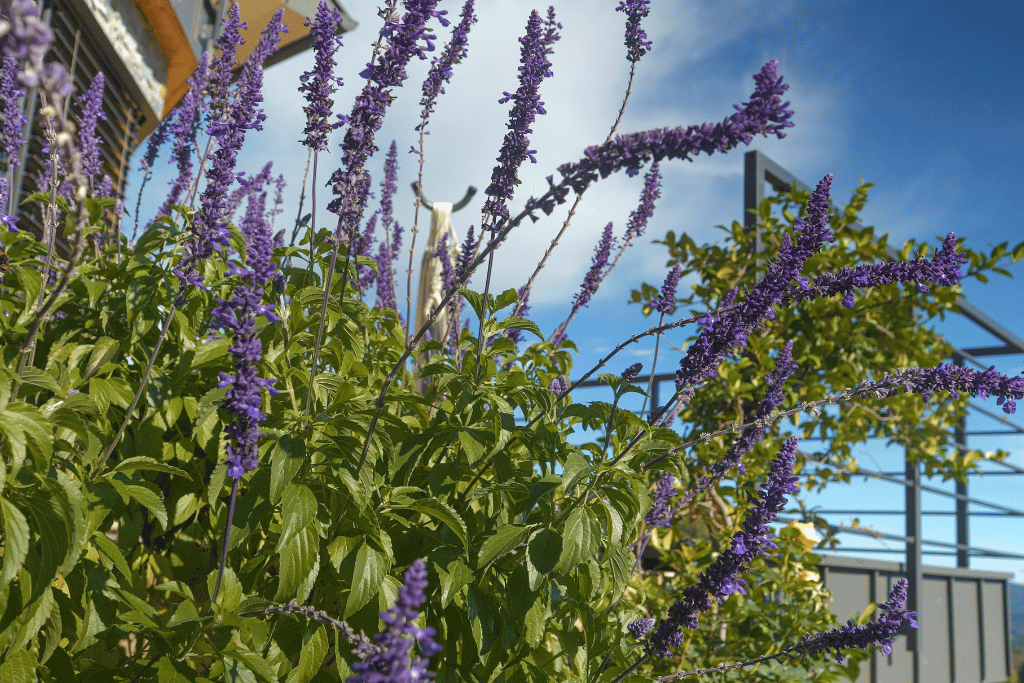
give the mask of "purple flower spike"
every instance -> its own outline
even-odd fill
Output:
[[[646,522],[652,527],[671,527],[672,509],[669,503],[672,497],[676,496],[676,491],[674,487],[674,474],[665,471],[657,485],[652,505],[645,518]]]
[[[618,136],[611,141],[586,149],[582,161],[561,165],[558,170],[564,178],[563,182],[579,194],[592,182],[624,169],[629,177],[636,176],[647,163],[664,159],[689,159],[702,152],[709,155],[716,151],[724,153],[742,143],[749,144],[756,135],[774,135],[779,138],[785,137],[784,128],[792,126],[791,118],[793,114],[781,100],[781,96],[788,88],[777,73],[777,60],[771,60],[755,77],[755,90],[749,102],[742,106],[734,105],[737,111],[720,123],[654,130]],[[555,207],[553,202],[537,206],[548,213]]]
[[[616,10],[627,14],[627,19],[625,39],[625,45],[627,49],[627,59],[631,62],[636,62],[652,48],[652,41],[646,40],[647,36],[640,26],[641,20],[648,16],[650,10],[649,5],[649,0],[622,0]]]
[[[918,629],[917,612],[905,610],[904,606],[907,598],[908,581],[900,578],[894,585],[888,596],[888,600],[879,607],[882,614],[878,619],[863,625],[857,625],[851,620],[844,626],[814,635],[806,635],[802,642],[788,650],[794,652],[801,652],[812,656],[820,653],[833,651],[837,663],[843,663],[842,649],[865,649],[879,644],[886,654],[891,654],[891,646],[898,631],[906,624]]]
[[[562,26],[554,21],[554,10],[550,7],[546,29],[536,9],[531,14],[526,25],[526,34],[518,40],[522,46],[519,73],[520,88],[513,94],[505,92],[499,103],[514,102],[507,126],[509,130],[506,134],[498,158],[498,165],[494,167],[490,183],[485,192],[489,197],[482,210],[492,216],[492,223],[499,218],[508,219],[509,213],[506,203],[513,197],[515,186],[519,184],[518,173],[519,168],[527,158],[536,164],[535,150],[530,150],[528,134],[538,114],[546,113],[539,98],[539,87],[544,78],[552,76],[551,65],[547,56],[553,52],[551,46],[560,36],[554,31]]]
[[[379,250],[375,260],[378,266],[377,287],[375,306],[379,308],[388,308],[397,311],[394,277],[392,265],[393,260],[391,252],[386,242],[380,242]]]
[[[361,660],[351,666],[357,675],[347,678],[345,683],[413,683],[434,678],[435,674],[427,669],[428,659],[443,649],[433,638],[437,634],[432,627],[417,627],[415,621],[420,617],[416,609],[426,601],[424,592],[428,585],[426,565],[422,559],[417,559],[406,571],[403,584],[394,607],[379,614],[387,629],[374,637],[376,647],[372,650],[364,644],[355,649]],[[418,646],[423,657],[410,656],[414,642]]]
[[[24,60],[24,65],[18,79],[25,88],[37,88],[47,80],[47,67],[58,65],[44,65],[43,60],[54,39],[53,30],[40,18],[38,5],[31,0],[1,0],[0,5],[0,55],[18,60]]]
[[[647,224],[654,211],[656,201],[661,195],[661,176],[658,162],[655,160],[645,177],[644,186],[638,208],[631,213],[627,226],[624,241],[630,243],[634,237],[638,237],[643,235]]]
[[[203,93],[208,76],[209,53],[205,52],[199,58],[197,67],[188,81],[189,88],[174,112],[165,121],[174,118],[168,129],[168,133],[174,136],[172,155],[178,169],[178,175],[171,183],[171,188],[163,204],[157,211],[157,216],[168,215],[171,206],[179,203],[185,190],[190,186],[192,179],[192,153],[200,119],[203,100]]]
[[[434,109],[438,96],[445,93],[444,84],[449,82],[453,74],[453,67],[468,55],[468,34],[472,25],[478,20],[473,13],[474,5],[474,0],[466,0],[461,13],[462,19],[452,32],[452,38],[443,50],[441,56],[434,59],[422,87],[423,97],[420,102],[422,108],[421,122],[416,128],[417,132],[425,127],[428,120]]]
[[[576,296],[573,308],[574,312],[580,308],[587,305],[603,279],[604,271],[609,259],[611,249],[615,242],[612,232],[613,223],[609,222],[604,229],[602,237],[597,246],[592,261],[592,265],[585,277],[579,292]]]
[[[640,640],[644,638],[654,625],[656,621],[654,618],[641,618],[630,623],[627,627],[631,634],[635,639]]]
[[[413,56],[426,60],[426,52],[433,49],[432,41],[435,37],[426,27],[427,20],[436,16],[444,26],[449,25],[442,12],[435,11],[437,0],[409,0],[406,4],[406,11],[399,24],[391,19],[391,9],[385,7],[381,14],[386,20],[380,35],[385,38],[387,46],[376,62],[368,65],[359,75],[368,81],[356,99],[348,119],[349,127],[342,144],[342,167],[335,171],[330,180],[335,197],[327,207],[339,217],[335,238],[355,229],[361,221],[365,197],[370,183],[364,171],[365,162],[378,149],[374,142],[375,135],[382,125],[384,114],[394,99],[392,88],[400,87],[407,77],[406,66]]]
[[[726,355],[745,345],[750,333],[775,317],[774,307],[788,296],[790,284],[799,278],[805,261],[819,249],[825,241],[835,238],[828,226],[829,215],[828,211],[831,180],[830,174],[824,178],[812,194],[806,221],[800,221],[796,235],[798,241],[794,245],[788,234],[783,236],[777,258],[771,263],[765,277],[757,283],[741,303],[723,313],[708,313],[699,321],[705,326],[698,338],[687,350],[675,377],[678,390],[696,386],[713,374]]]
[[[214,120],[209,127],[209,133],[217,138],[220,147],[213,153],[213,161],[208,176],[209,180],[201,198],[201,206],[192,225],[192,234],[186,244],[186,253],[173,272],[179,277],[179,302],[184,303],[184,294],[188,286],[203,284],[198,263],[210,257],[216,245],[227,247],[227,192],[236,179],[235,167],[238,154],[244,142],[246,131],[252,129],[261,130],[265,115],[258,106],[262,101],[263,61],[278,48],[280,32],[288,31],[282,20],[284,12],[283,8],[276,12],[262,34],[256,47],[248,59],[239,78],[239,88],[225,121]],[[233,16],[237,15],[237,4],[233,9]]]
[[[565,394],[568,390],[568,384],[566,380],[563,376],[558,376],[549,383],[548,390],[557,395]]]
[[[683,640],[682,628],[696,629],[700,613],[710,609],[713,597],[720,603],[731,594],[744,591],[744,581],[738,577],[757,556],[767,554],[767,549],[777,547],[768,526],[785,506],[788,496],[798,492],[797,477],[792,476],[798,440],[794,437],[787,440],[770,466],[766,481],[762,484],[759,496],[750,493],[749,499],[753,504],[745,519],[741,530],[734,534],[731,547],[725,550],[700,575],[697,583],[684,591],[684,597],[669,609],[667,618],[660,623],[651,638],[649,647],[652,654],[666,658]]]
[[[666,278],[661,289],[661,296],[656,300],[655,307],[656,310],[666,315],[670,315],[674,313],[676,306],[676,292],[681,272],[681,266],[677,264],[669,273]]]
[[[238,46],[244,43],[241,33],[247,27],[247,23],[241,21],[238,2],[232,4],[222,22],[223,27],[217,39],[217,46],[221,52],[211,61],[209,78],[205,84],[210,101],[210,106],[207,112],[207,122],[208,126],[216,122],[223,121],[230,111],[231,103],[228,93],[232,78]]]
[[[997,402],[1006,414],[1014,414],[1017,400],[1024,399],[1024,377],[1010,377],[1000,374],[992,365],[985,372],[951,364],[941,364],[934,368],[913,368],[895,371],[879,381],[861,384],[857,393],[872,391],[882,397],[894,395],[901,389],[908,393],[918,393],[927,401],[937,391],[948,391],[954,399],[963,393],[984,398],[993,395],[997,396]]]
[[[271,385],[276,381],[258,376],[258,363],[262,357],[262,345],[256,334],[256,317],[262,315],[272,322],[279,321],[271,306],[262,304],[265,288],[278,274],[277,266],[271,261],[274,245],[265,205],[266,194],[258,188],[248,196],[247,210],[240,226],[246,245],[244,266],[232,266],[230,273],[241,278],[242,283],[235,286],[228,301],[217,298],[217,305],[211,314],[212,321],[232,336],[232,342],[228,349],[236,362],[234,374],[221,373],[220,387],[229,387],[223,404],[226,412],[234,416],[234,420],[226,427],[228,475],[237,478],[257,467],[257,449],[260,436],[260,425],[266,418],[262,411],[262,389],[266,388],[271,395],[278,394]]]
[[[313,39],[315,57],[315,65],[312,71],[301,74],[299,91],[304,93],[308,104],[304,109],[307,115],[307,124],[304,130],[305,138],[302,143],[313,150],[321,151],[327,149],[327,136],[334,126],[329,122],[333,106],[333,94],[337,88],[343,85],[342,78],[333,76],[333,70],[337,63],[333,57],[342,44],[341,36],[338,32],[338,26],[342,17],[338,9],[321,0],[318,6],[315,19],[304,22],[304,26],[310,26],[310,33]]]
[[[96,133],[96,127],[98,120],[107,120],[102,110],[102,101],[105,79],[102,72],[98,72],[87,90],[78,100],[81,111],[78,121],[78,148],[81,153],[81,159],[82,171],[86,178],[92,179],[99,174],[100,169],[99,146],[99,137]]]
[[[4,56],[0,73],[0,115],[2,119],[0,126],[0,148],[3,152],[8,168],[15,163],[25,142],[23,130],[27,120],[20,108],[20,102],[23,92],[17,80],[18,72],[17,61],[12,57]]]

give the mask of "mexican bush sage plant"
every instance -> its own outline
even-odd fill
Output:
[[[776,680],[855,675],[871,648],[892,652],[901,632],[918,624],[898,581],[874,620],[840,625],[828,610],[808,526],[772,527],[800,490],[831,484],[850,463],[849,449],[904,415],[894,438],[924,437],[921,457],[930,472],[962,475],[969,466],[946,434],[966,396],[991,397],[1009,414],[1024,395],[1024,378],[942,363],[943,348],[921,319],[951,309],[966,258],[972,275],[1000,267],[1005,244],[988,256],[966,252],[951,234],[936,248],[892,260],[853,221],[864,194],[834,212],[828,175],[810,192],[770,198],[759,215],[760,241],[737,224],[722,245],[698,247],[686,236],[666,235],[671,267],[659,289],[645,284],[633,298],[659,321],[624,340],[594,368],[574,368],[569,327],[655,213],[666,163],[734,150],[761,135],[782,138],[794,118],[776,60],[762,66],[749,98],[717,122],[619,134],[622,109],[606,137],[552,171],[545,190],[530,198],[516,194],[523,163],[549,163],[529,143],[561,29],[553,8],[525,13],[518,83],[489,95],[512,106],[480,218],[460,244],[435,243],[441,294],[419,329],[410,302],[421,196],[408,216],[395,200],[403,141],[377,142],[383,120],[407,79],[410,60],[438,52],[420,91],[417,187],[424,186],[424,134],[470,46],[475,2],[466,0],[453,27],[436,0],[387,0],[351,112],[334,112],[340,51],[339,14],[323,1],[308,21],[316,64],[296,85],[306,100],[304,138],[312,169],[310,212],[300,200],[290,244],[274,229],[283,181],[269,163],[237,169],[247,132],[276,124],[261,111],[263,68],[286,26],[276,13],[244,65],[235,64],[242,26],[237,5],[228,10],[215,55],[202,54],[187,93],[140,153],[147,174],[166,141],[176,177],[151,200],[140,188],[137,208],[158,207],[129,238],[113,224],[121,198],[105,174],[95,137],[101,75],[65,117],[71,83],[63,67],[44,61],[53,35],[30,0],[0,0],[2,193],[11,194],[11,164],[22,152],[20,101],[30,88],[39,94],[52,162],[50,183],[3,203],[4,276],[0,292],[3,381],[0,385],[0,681],[61,681],[562,681],[612,683],[752,671]],[[588,188],[617,172],[644,176],[640,199],[618,240],[610,223],[564,324],[546,332],[528,318],[530,290]],[[490,292],[492,255],[564,203],[572,207],[533,275],[518,289]],[[634,414],[622,399],[651,392],[651,372],[615,357],[633,344],[679,331],[691,335],[685,352],[674,357],[676,389],[669,400]],[[630,73],[622,108],[652,44],[643,29],[649,2],[620,1]],[[317,194],[327,177],[335,225],[316,228]],[[611,400],[577,402],[577,386],[597,374]],[[14,229],[22,212],[43,207],[44,235]],[[798,445],[816,430],[828,435],[833,454],[804,453]],[[331,174],[317,174],[335,128],[342,140]],[[381,146],[387,159],[377,198],[367,166]],[[868,308],[886,311],[874,327],[852,317]],[[397,266],[408,255],[404,315]],[[55,250],[59,214],[71,249]],[[893,342],[868,337],[891,321]],[[856,373],[823,359],[847,354]],[[841,343],[880,349],[870,360]],[[485,276],[482,293],[467,287],[474,272]],[[832,469],[811,465],[830,454]]]

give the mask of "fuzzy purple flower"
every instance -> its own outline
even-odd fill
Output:
[[[235,1],[228,10],[227,16],[222,20],[222,28],[216,42],[221,52],[213,58],[210,64],[210,73],[204,84],[205,94],[209,97],[210,105],[206,112],[207,127],[219,122],[223,122],[229,115],[231,108],[231,100],[229,93],[238,47],[244,43],[240,32],[247,28],[247,22],[241,22],[239,5]]]
[[[580,309],[588,305],[589,301],[598,288],[610,269],[608,267],[611,251],[615,243],[612,231],[613,224],[609,221],[603,232],[592,258],[592,265],[585,276],[579,292],[574,297],[574,303],[567,318],[558,326],[549,339],[552,344],[558,345],[566,336],[566,329]]]
[[[788,234],[783,236],[778,256],[770,265],[766,276],[756,284],[741,303],[723,313],[708,313],[699,320],[705,326],[698,338],[688,349],[676,374],[677,389],[697,386],[714,373],[727,354],[745,345],[751,332],[775,317],[774,306],[784,299],[792,282],[798,278],[806,259],[819,250],[825,241],[834,238],[828,226],[829,216],[829,194],[832,177],[829,173],[817,186],[808,205],[807,221],[797,221],[797,240],[794,245]]]
[[[324,0],[320,0],[314,20],[307,19],[303,26],[309,26],[314,45],[315,63],[313,70],[303,73],[300,77],[301,84],[298,90],[306,95],[307,105],[304,109],[307,116],[307,123],[304,132],[305,137],[302,143],[311,149],[321,151],[327,149],[327,135],[336,125],[328,122],[333,108],[333,95],[337,87],[342,87],[343,78],[334,76],[333,71],[337,63],[333,57],[342,44],[341,36],[338,32],[338,25],[341,20],[340,11]]]
[[[671,526],[672,512],[670,501],[676,494],[674,486],[674,475],[669,472],[664,472],[656,487],[653,504],[645,517],[646,522],[652,527],[658,526],[665,527]]]
[[[168,215],[171,206],[179,203],[185,190],[190,186],[192,179],[192,155],[202,109],[203,93],[208,76],[209,53],[205,52],[199,58],[197,67],[188,81],[189,88],[172,114],[173,121],[168,128],[168,134],[174,137],[172,152],[178,171],[177,177],[173,180],[167,197],[157,212],[157,216]]]
[[[564,179],[560,185],[567,185],[578,194],[592,182],[625,168],[627,176],[636,176],[648,162],[666,159],[689,159],[702,152],[709,155],[715,152],[725,153],[742,142],[748,144],[758,135],[785,137],[784,129],[793,125],[790,120],[793,113],[780,98],[788,88],[777,72],[778,61],[772,59],[754,77],[756,85],[751,100],[742,106],[734,105],[737,111],[720,123],[654,130],[618,136],[613,140],[586,149],[582,161],[562,165],[557,169]],[[549,214],[556,202],[552,201],[536,206]]]
[[[437,632],[431,627],[418,627],[415,622],[420,617],[416,609],[426,601],[424,592],[428,585],[426,563],[421,559],[416,559],[405,572],[404,581],[394,607],[379,614],[387,629],[374,637],[376,647],[371,649],[361,644],[356,651],[361,660],[351,665],[356,675],[346,679],[346,683],[413,683],[434,678],[435,674],[427,669],[429,658],[441,651],[442,647],[433,639]],[[414,642],[418,646],[422,657],[410,656]]]
[[[228,300],[217,298],[217,304],[211,315],[212,321],[231,335],[232,341],[229,350],[235,361],[234,374],[222,373],[219,386],[228,388],[223,407],[234,419],[224,430],[229,441],[226,447],[229,476],[237,478],[257,467],[257,449],[260,436],[260,425],[266,418],[262,411],[262,389],[266,388],[271,395],[277,394],[272,385],[275,380],[258,376],[258,363],[262,357],[262,345],[256,334],[256,317],[262,315],[272,322],[279,321],[271,306],[262,304],[265,287],[278,275],[277,266],[271,261],[274,245],[265,205],[266,194],[258,190],[249,195],[247,210],[240,226],[246,245],[244,265],[231,267],[230,274],[241,278],[241,283],[235,286]]]
[[[620,375],[621,379],[626,382],[632,382],[636,380],[643,367],[642,361],[628,366]]]
[[[234,167],[248,129],[261,130],[265,116],[258,106],[262,101],[263,61],[276,50],[279,43],[279,34],[288,30],[282,21],[284,10],[280,9],[275,13],[262,34],[259,42],[247,61],[239,79],[239,89],[230,108],[230,114],[225,121],[214,120],[209,129],[210,134],[217,138],[219,146],[213,154],[213,160],[208,176],[208,182],[201,198],[201,206],[191,227],[192,234],[186,243],[186,254],[173,271],[179,279],[178,301],[183,303],[185,291],[189,285],[201,285],[202,279],[197,264],[211,255],[216,245],[227,246],[227,192],[236,178]]]
[[[695,629],[701,613],[711,608],[713,598],[720,602],[733,593],[744,593],[744,581],[738,577],[756,557],[767,554],[767,549],[776,547],[769,525],[787,503],[787,496],[798,492],[797,477],[792,476],[798,440],[794,437],[787,439],[770,466],[766,481],[762,484],[760,495],[748,494],[753,506],[748,512],[740,531],[733,535],[731,547],[725,550],[700,575],[697,583],[684,591],[683,598],[669,609],[667,618],[660,623],[651,638],[649,648],[653,654],[663,657],[669,656],[670,650],[682,644],[682,628]]]
[[[12,233],[18,232],[16,225],[17,218],[6,214],[4,209],[8,200],[8,182],[5,176],[0,175],[0,224],[7,228],[8,231]]]
[[[375,304],[376,308],[388,308],[397,311],[397,303],[394,278],[392,253],[386,242],[380,242],[378,253],[375,260],[378,266],[377,285]]]
[[[451,39],[442,51],[441,56],[433,59],[432,64],[422,88],[423,96],[420,102],[422,108],[421,123],[416,127],[417,131],[421,130],[426,124],[434,109],[438,96],[445,93],[444,84],[450,81],[453,74],[453,67],[468,55],[468,34],[472,25],[478,20],[473,13],[474,5],[474,0],[466,0],[461,13],[461,21],[453,30]]]
[[[904,607],[907,597],[908,580],[900,578],[890,591],[887,601],[878,608],[882,613],[878,619],[863,625],[857,625],[851,620],[844,626],[814,635],[806,635],[800,643],[787,649],[787,652],[800,652],[812,656],[820,653],[833,651],[837,663],[843,663],[842,649],[865,649],[879,644],[886,654],[891,654],[891,646],[896,635],[906,622],[913,628],[920,628],[916,620],[917,612],[907,611]]]
[[[12,57],[4,56],[0,70],[0,115],[2,119],[0,126],[0,148],[4,153],[4,157],[9,168],[16,163],[25,140],[23,130],[27,120],[20,108],[20,99],[23,93],[17,79],[18,72],[17,61]]]
[[[569,386],[564,376],[555,377],[549,384],[548,390],[557,395],[564,395],[568,390]]]
[[[1009,377],[1000,373],[992,366],[983,371],[951,364],[941,364],[933,368],[910,368],[887,373],[882,380],[864,383],[856,389],[858,393],[875,392],[880,398],[894,395],[901,389],[908,393],[918,393],[927,401],[936,391],[948,391],[953,399],[958,398],[960,394],[967,394],[985,399],[990,395],[995,395],[1005,414],[1014,414],[1017,400],[1024,399],[1024,376]]]
[[[625,45],[627,49],[627,59],[631,62],[636,62],[650,50],[652,46],[651,41],[647,40],[647,35],[640,26],[640,21],[650,13],[649,0],[622,0],[616,10],[627,13],[627,19],[625,39]]]
[[[812,278],[798,279],[798,285],[792,286],[782,304],[841,295],[844,307],[851,308],[854,304],[853,291],[898,282],[915,284],[918,292],[927,293],[930,289],[925,283],[935,283],[946,286],[956,285],[962,276],[961,264],[968,262],[967,257],[957,252],[955,234],[951,232],[946,237],[941,248],[936,252],[931,260],[917,259],[908,262],[894,261],[841,268],[836,272],[826,272]]]
[[[509,214],[506,202],[512,199],[515,186],[519,184],[518,173],[519,168],[527,158],[536,163],[535,150],[529,149],[529,140],[527,136],[537,116],[546,113],[539,97],[539,87],[544,78],[552,76],[551,65],[547,56],[553,52],[551,45],[560,37],[554,30],[562,26],[554,21],[554,9],[549,7],[547,27],[535,9],[528,19],[525,35],[518,40],[522,46],[519,73],[520,86],[514,95],[505,91],[499,103],[514,102],[509,118],[508,129],[498,156],[498,164],[494,167],[490,183],[484,192],[489,196],[483,208],[484,212],[492,216],[492,223],[499,218],[507,219]]]
[[[529,307],[528,303],[530,294],[530,290],[524,285],[517,290],[518,297],[516,306],[514,307],[512,315],[519,317],[525,317],[529,312]],[[517,345],[523,338],[522,330],[517,329],[505,330],[505,335]]]
[[[48,72],[47,68],[60,65],[44,65],[43,60],[54,39],[54,33],[47,23],[40,18],[38,5],[31,0],[0,0],[0,56],[24,61],[24,65],[18,77],[22,85],[27,88],[45,86],[49,76],[57,75],[52,68]],[[66,79],[66,70],[60,67]]]
[[[335,171],[330,180],[335,196],[327,208],[339,216],[336,239],[347,231],[354,231],[361,218],[366,194],[370,182],[364,169],[367,159],[378,149],[374,143],[375,135],[382,125],[384,114],[394,99],[392,88],[401,86],[407,76],[405,67],[414,55],[426,60],[426,52],[434,49],[431,41],[436,38],[426,27],[427,20],[436,16],[444,27],[449,25],[442,12],[435,11],[437,0],[410,0],[406,5],[406,12],[399,23],[392,21],[390,8],[385,7],[381,14],[387,19],[381,33],[386,40],[386,47],[376,63],[370,63],[359,75],[368,81],[357,97],[348,120],[349,127],[342,143],[342,167]]]
[[[669,273],[666,278],[661,289],[661,295],[656,301],[654,306],[656,310],[665,315],[670,315],[674,313],[676,306],[676,293],[681,272],[681,266],[677,264]]]
[[[643,235],[647,224],[654,211],[656,201],[661,195],[661,178],[659,163],[655,161],[646,175],[639,205],[631,214],[627,226],[624,239],[627,242],[631,242],[633,238]]]
[[[105,79],[103,72],[98,72],[91,83],[88,89],[78,100],[81,112],[78,118],[78,139],[77,146],[81,154],[81,165],[83,174],[88,178],[92,179],[100,173],[99,145],[100,139],[96,132],[96,127],[99,120],[106,120],[106,116],[102,110],[102,102]]]
[[[632,636],[638,640],[642,640],[655,624],[656,620],[653,618],[648,617],[635,620],[626,626]]]

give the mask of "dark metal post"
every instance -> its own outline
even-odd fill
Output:
[[[955,484],[956,493],[964,497],[956,499],[956,521],[957,567],[969,568],[969,505],[966,499],[968,489],[966,478],[964,481],[957,480]],[[963,458],[966,452],[966,441],[967,437],[966,424],[966,416],[961,416],[957,421],[954,432],[959,458]],[[964,366],[964,357],[958,354],[954,354],[953,359],[954,365],[960,367]]]
[[[905,452],[905,476],[908,484],[906,488],[906,577],[908,581],[907,610],[918,612],[921,628],[907,630],[907,650],[912,654],[912,683],[920,683],[922,631],[926,626],[927,617],[922,613],[920,597],[923,583],[921,550],[922,544],[920,471],[919,464],[911,459],[911,454],[908,448]]]

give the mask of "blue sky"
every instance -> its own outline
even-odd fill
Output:
[[[834,173],[833,198],[845,203],[861,177],[876,184],[862,219],[899,245],[907,239],[932,240],[953,230],[975,249],[1024,238],[1018,211],[1024,200],[1024,127],[1020,113],[1024,91],[1017,31],[1024,21],[1020,2],[990,2],[968,9],[953,2],[774,2],[744,2],[655,1],[644,26],[655,47],[641,62],[631,100],[618,132],[721,120],[752,92],[752,76],[768,59],[779,59],[796,123],[784,140],[758,138],[752,144],[812,187],[825,173]],[[503,93],[517,88],[518,39],[534,6],[518,0],[480,0],[466,63],[460,65],[438,106],[426,144],[425,193],[434,200],[457,201],[471,184],[482,191],[453,221],[460,236],[479,220],[482,197],[501,142],[509,106],[496,103]],[[629,71],[622,40],[625,15],[613,11],[618,2],[574,1],[555,6],[563,34],[552,57],[554,76],[541,87],[547,115],[539,118],[531,138],[539,162],[525,167],[515,205],[547,186],[543,179],[562,163],[578,159],[585,147],[603,141],[619,107]],[[631,333],[650,325],[625,299],[640,282],[661,283],[666,253],[651,241],[669,230],[689,232],[699,244],[718,238],[713,226],[742,219],[743,148],[732,153],[664,166],[664,191],[647,231],[568,330],[581,349],[575,366],[578,373]],[[619,235],[637,201],[642,179],[618,176],[591,188],[572,226],[534,288],[531,313],[547,333],[564,319],[604,224],[612,220]],[[253,173],[269,160],[289,181],[283,221],[294,217],[307,156],[299,141],[304,121],[297,77],[312,66],[311,51],[269,69],[265,79],[267,129],[249,138],[238,167]],[[417,140],[419,88],[430,62],[411,64],[408,88],[399,95],[376,141],[383,150],[397,138],[401,165],[396,217],[407,227],[413,223],[410,184],[416,178],[415,156],[405,153]],[[521,286],[560,225],[564,212],[514,232],[495,262],[497,289]],[[337,57],[344,84],[334,111],[348,113],[379,26],[375,2],[348,1],[343,6],[359,24]],[[1023,338],[1022,263],[1011,267],[1018,279],[996,278],[986,285],[966,283],[969,300]],[[1022,525],[980,517],[971,526],[976,545],[1024,551]],[[902,490],[856,484],[829,494],[831,507],[889,507]],[[1020,476],[976,484],[978,494],[1012,506],[1021,489]],[[957,345],[989,344],[991,340],[952,320],[938,327]],[[873,446],[865,446],[864,466],[899,470],[901,461]],[[145,204],[153,207],[162,201],[171,170],[161,170],[147,187]],[[978,447],[1011,449],[1013,461],[1024,466],[1021,438],[977,442]],[[1013,572],[1024,581],[1024,561],[975,560],[972,566]],[[952,522],[926,519],[925,536],[951,541]],[[340,130],[320,163],[322,184],[337,164]],[[651,356],[653,344],[621,355],[612,372]],[[1008,375],[1024,370],[1024,358],[1009,356],[992,361]],[[899,532],[903,518],[862,518],[880,530]],[[678,359],[671,352],[661,357],[658,367],[670,371]],[[369,164],[374,177],[380,179],[383,151]],[[462,3],[441,2],[456,21]],[[925,509],[952,509],[952,502],[926,502]],[[139,175],[134,175],[128,193],[132,211]],[[429,227],[429,214],[421,213],[421,230]],[[845,495],[860,499],[855,505],[840,502]],[[319,225],[332,224],[321,208]],[[447,40],[448,29],[439,30],[439,45]],[[976,419],[970,426],[990,428]]]

